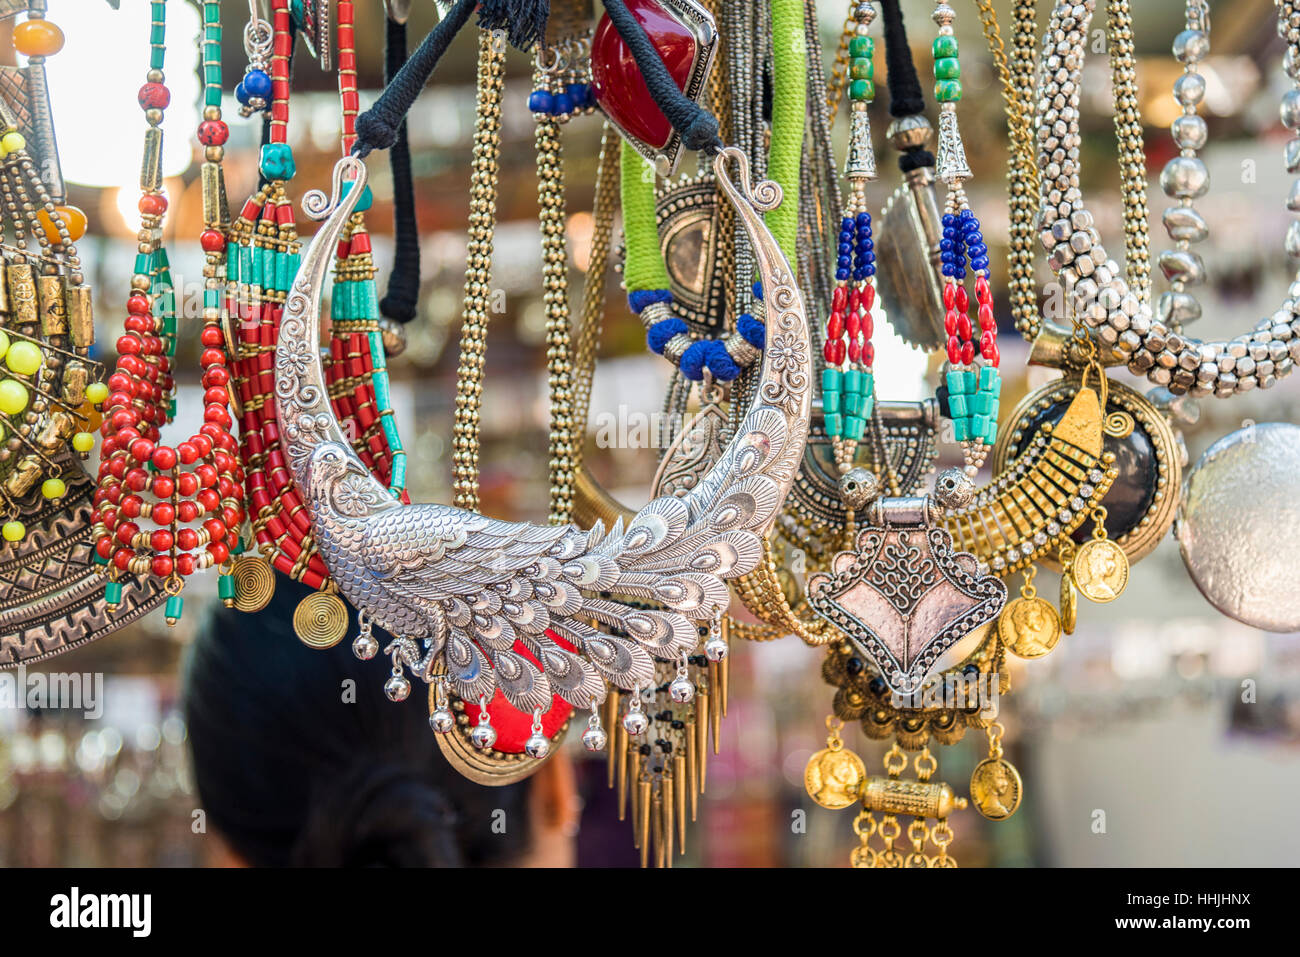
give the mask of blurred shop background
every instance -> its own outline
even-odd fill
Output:
[[[1125,595],[1110,605],[1082,605],[1078,630],[1044,660],[1015,663],[1012,694],[1001,700],[1009,754],[1025,780],[1025,803],[1011,820],[993,825],[967,810],[953,817],[954,855],[963,866],[1293,864],[1300,836],[1284,823],[1300,784],[1300,636],[1263,633],[1219,616],[1188,581],[1172,537],[1136,567]],[[103,716],[0,707],[0,865],[203,865],[212,843],[192,833],[193,795],[178,704],[178,667],[201,614],[198,597],[216,602],[214,575],[187,588],[188,614],[170,630],[159,613],[39,670],[104,674]],[[820,810],[803,793],[804,761],[823,741],[832,690],[819,678],[822,653],[791,639],[734,648],[730,712],[685,863],[703,866],[844,866],[853,843],[852,813]],[[1282,301],[1290,277],[1281,242],[1290,219],[1277,104],[1286,84],[1270,0],[1213,1],[1212,54],[1204,64],[1212,191],[1196,204],[1213,226],[1203,252],[1211,278],[1194,336],[1233,336]],[[96,295],[100,349],[114,342],[134,248],[136,181],[143,127],[135,99],[146,61],[148,6],[143,0],[50,0],[50,17],[64,27],[68,45],[48,66],[55,121],[71,202],[89,213],[90,232],[80,245]],[[410,348],[391,364],[413,500],[450,501],[450,437],[464,264],[475,45],[468,31],[447,54],[409,120],[422,244],[422,313],[409,329]],[[493,318],[488,345],[481,462],[484,511],[497,517],[540,520],[547,499],[546,374],[528,59],[514,54],[508,66],[494,285],[505,292],[506,312]],[[167,147],[168,245],[178,284],[201,275],[199,154],[194,143],[198,15],[192,4],[169,2]],[[972,2],[957,4],[964,73],[960,123],[976,176],[969,190],[991,246],[1006,243],[1005,124],[999,91]],[[1174,149],[1166,128],[1178,112],[1169,89],[1180,71],[1169,46],[1184,24],[1181,2],[1133,4],[1148,160],[1153,244],[1162,249],[1164,197],[1153,180]],[[658,411],[668,366],[644,348],[643,330],[612,283],[593,395],[592,436],[601,410]],[[293,196],[325,186],[338,152],[338,100],[333,78],[301,55],[295,69],[289,133],[298,167]],[[1103,234],[1117,250],[1122,230],[1107,63],[1094,52],[1085,77],[1085,193]],[[1300,421],[1299,374],[1269,391],[1201,405],[1200,420],[1183,432],[1191,462],[1216,438],[1250,421]],[[616,822],[602,761],[589,761],[572,733],[568,745],[581,765],[586,811],[579,840],[582,864],[631,863],[630,829]],[[586,263],[600,119],[573,120],[564,138],[573,280],[579,286]],[[587,454],[601,480],[628,504],[644,503],[656,453],[646,448],[599,448],[589,440]],[[228,95],[227,186],[234,205],[254,188],[260,123],[242,120]],[[932,388],[924,357],[878,335],[881,395],[916,399]],[[380,0],[358,3],[359,79],[366,105],[381,85],[383,24]],[[1026,347],[1008,326],[1001,338],[1008,410],[1049,373],[1025,370]],[[368,221],[383,270],[391,255],[391,185],[386,161],[370,165],[376,201]],[[939,777],[962,791],[987,742],[973,733],[957,746],[939,750]],[[225,7],[227,89],[242,74],[246,0],[228,0]],[[904,3],[918,64],[928,71],[931,3]],[[821,3],[823,37],[832,51],[848,3]],[[436,20],[432,0],[418,0],[410,22],[412,47]],[[197,324],[182,324],[179,368],[196,369]],[[848,727],[846,740],[874,771],[884,750]],[[883,94],[876,103],[878,141],[887,121]],[[884,161],[875,204],[893,185]],[[1009,30],[1009,3],[997,0],[999,20]],[[1241,703],[1246,680],[1254,682],[1255,703]],[[1042,574],[1039,589],[1054,595],[1054,575]],[[1096,811],[1105,812],[1106,833],[1095,833]]]

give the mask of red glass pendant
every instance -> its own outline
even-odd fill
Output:
[[[666,175],[674,171],[681,152],[680,139],[652,98],[634,57],[608,17],[603,15],[593,36],[591,59],[593,86],[597,104],[623,136]],[[710,13],[693,0],[627,0],[627,7],[648,36],[678,87],[692,100],[699,98],[716,49],[717,33]]]

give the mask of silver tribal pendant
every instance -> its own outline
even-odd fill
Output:
[[[505,522],[441,504],[399,504],[357,458],[331,409],[318,347],[319,301],[334,247],[365,185],[367,171],[360,159],[345,157],[334,168],[332,198],[313,190],[302,201],[308,215],[325,221],[308,246],[286,302],[277,344],[276,407],[289,465],[311,517],[313,540],[341,592],[359,610],[399,639],[388,649],[396,675],[407,669],[425,681],[444,668],[452,690],[464,700],[490,699],[498,685],[512,705],[525,712],[549,708],[553,693],[584,709],[606,698],[606,680],[626,690],[647,686],[654,680],[654,659],[677,659],[699,643],[696,621],[716,618],[730,603],[725,580],[749,573],[762,558],[762,541],[794,479],[805,445],[811,402],[810,340],[805,308],[791,269],[759,215],[780,204],[780,187],[765,180],[751,189],[745,155],[732,147],[713,159],[716,177],[746,227],[758,262],[767,310],[767,345],[754,402],[718,462],[686,495],[654,499],[624,526],[618,521],[610,530]],[[654,602],[666,610],[641,610],[598,595],[603,592]],[[537,658],[540,668],[512,649],[517,638]]]

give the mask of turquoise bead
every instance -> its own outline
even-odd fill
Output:
[[[844,410],[847,415],[852,416],[861,416],[863,409],[863,395],[851,392],[845,395],[844,402]]]
[[[841,394],[838,392],[828,392],[824,391],[822,397],[824,414],[831,414],[838,413],[841,408]]]
[[[370,209],[373,203],[373,196],[370,186],[366,185],[363,190],[355,208],[354,212],[363,212]],[[354,181],[348,181],[343,183],[342,190],[343,197],[347,197],[350,193],[354,185]]]
[[[861,390],[862,394],[869,396],[874,393],[874,373],[870,372],[863,372],[863,382]]]
[[[826,434],[830,437],[838,437],[843,434],[842,427],[842,420],[840,414],[833,413],[824,415],[824,423]]]
[[[857,35],[850,40],[849,47],[849,53],[851,57],[872,57],[874,54],[874,37]]]
[[[989,419],[987,415],[977,414],[972,417],[970,425],[970,438],[973,439],[983,440],[987,434],[989,423]]]
[[[857,416],[850,415],[845,417],[845,432],[847,437],[855,441],[860,441],[863,437],[865,429],[865,420]]]
[[[946,381],[950,396],[959,395],[964,395],[974,391],[974,389],[968,387],[968,373],[963,371],[949,371],[946,376]]]
[[[962,93],[961,80],[952,79],[950,80],[939,80],[934,87],[935,100],[941,103],[960,101]]]
[[[978,379],[978,386],[981,391],[994,391],[995,386],[1000,385],[1000,377],[998,369],[993,366],[984,366],[979,370]]]
[[[971,397],[970,407],[971,413],[987,417],[992,410],[994,401],[993,396],[986,392],[980,392]]]
[[[234,600],[236,596],[235,580],[233,575],[223,574],[218,577],[218,596],[223,602],[227,600]]]
[[[967,396],[959,394],[949,393],[948,402],[950,414],[953,419],[962,418],[969,414],[969,409],[967,401]]]
[[[863,378],[864,374],[861,370],[851,369],[846,372],[844,377],[845,389],[846,393],[859,394],[863,393]]]
[[[183,607],[183,598],[179,595],[172,595],[167,600],[165,605],[164,614],[169,623],[173,623],[182,617]]]
[[[862,417],[866,419],[871,417],[874,407],[874,397],[869,394],[862,396]]]
[[[259,170],[267,180],[291,180],[296,172],[296,168],[291,148],[286,143],[269,143],[262,146],[259,164]]]
[[[113,581],[115,582],[108,582],[105,586],[105,600],[108,605],[116,605],[120,604],[122,597],[122,583]]]
[[[850,68],[850,75],[853,80],[873,80],[873,60],[867,57],[856,57],[851,61]]]
[[[961,74],[960,61],[954,57],[945,57],[935,60],[934,66],[934,74],[937,80],[955,80],[960,78]]]
[[[855,79],[850,82],[849,93],[851,99],[857,101],[862,101],[871,102],[874,98],[874,84],[872,80],[864,79]]]
[[[933,55],[936,59],[956,57],[958,54],[958,44],[956,38],[950,35],[940,35],[933,41],[932,50]]]
[[[971,420],[965,417],[953,418],[954,435],[955,440],[959,442],[969,440],[970,436],[970,432]]]

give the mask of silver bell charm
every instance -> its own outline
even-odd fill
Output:
[[[537,732],[531,735],[526,741],[524,747],[525,753],[531,757],[539,760],[545,758],[549,753],[551,745],[550,741],[543,733]]]
[[[444,707],[438,707],[430,714],[429,721],[430,726],[433,731],[440,734],[445,734],[449,733],[454,729],[455,721],[454,716],[450,710]]]
[[[708,659],[713,662],[720,662],[728,656],[729,650],[729,643],[718,635],[714,635],[706,641],[704,648],[705,654]]]
[[[639,709],[639,702],[636,702],[633,707],[623,716],[623,726],[629,735],[634,737],[642,735],[646,732],[649,726],[649,718]]]
[[[372,660],[379,651],[379,642],[367,631],[363,631],[353,642],[352,649],[355,656],[362,661]]]
[[[497,738],[497,733],[494,727],[489,723],[482,723],[475,726],[470,733],[470,739],[472,744],[477,748],[481,750],[487,750],[493,746]]]
[[[411,689],[411,683],[406,677],[400,674],[395,673],[385,682],[384,691],[390,701],[397,702],[403,701],[409,696]]]
[[[608,740],[608,735],[601,726],[595,725],[587,728],[582,737],[582,742],[586,750],[592,752],[597,752],[602,751],[606,748]]]
[[[682,704],[688,703],[695,698],[695,685],[685,674],[679,674],[670,684],[669,688],[670,696],[675,703]]]

